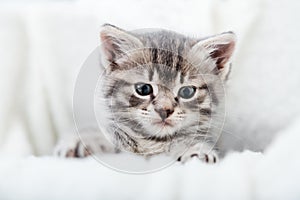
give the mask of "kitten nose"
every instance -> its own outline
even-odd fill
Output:
[[[162,120],[163,121],[171,115],[174,111],[174,109],[155,109],[155,110],[160,116]]]

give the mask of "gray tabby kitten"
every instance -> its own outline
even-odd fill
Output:
[[[230,59],[234,50],[236,37],[234,33],[228,32],[214,36],[200,39],[187,37],[177,33],[161,30],[150,32],[128,32],[112,25],[105,24],[101,32],[101,50],[102,64],[105,69],[105,78],[101,86],[101,101],[105,108],[108,121],[106,129],[106,135],[113,144],[104,142],[98,134],[91,133],[84,139],[85,147],[78,140],[75,145],[71,145],[66,148],[58,148],[60,155],[71,157],[83,157],[92,153],[107,152],[116,152],[123,150],[139,154],[145,156],[149,156],[163,153],[172,156],[179,161],[184,162],[195,156],[208,163],[215,163],[218,159],[218,139],[223,125],[224,109],[224,92],[223,83],[227,80],[230,69]]]

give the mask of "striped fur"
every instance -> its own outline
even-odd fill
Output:
[[[128,32],[111,25],[104,25],[101,35],[102,45],[102,62],[106,70],[105,79],[102,88],[107,107],[111,113],[110,118],[110,130],[114,130],[110,134],[118,148],[122,148],[137,153],[145,155],[151,155],[164,152],[178,152],[178,146],[186,148],[205,141],[212,149],[218,138],[217,129],[221,129],[222,123],[221,119],[224,114],[224,95],[223,81],[228,78],[230,59],[235,43],[235,37],[233,33],[226,33],[204,39],[191,38],[172,32],[163,30],[142,32]],[[139,96],[136,92],[134,86],[137,82],[151,84],[154,92],[147,96]],[[197,93],[190,99],[184,99],[177,95],[182,86],[195,86]],[[171,113],[163,124],[157,110],[165,110]]]

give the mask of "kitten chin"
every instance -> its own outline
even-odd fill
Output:
[[[160,154],[164,153],[172,156],[182,162],[186,162],[192,157],[197,157],[206,162],[213,163],[218,160],[217,141],[223,125],[224,111],[224,84],[228,78],[230,70],[230,59],[234,51],[236,36],[231,32],[224,33],[206,38],[191,38],[171,31],[159,30],[144,32],[128,32],[112,25],[107,24],[102,27],[100,35],[101,43],[101,63],[105,71],[103,81],[99,82],[96,102],[102,105],[95,110],[96,116],[103,118],[103,109],[107,112],[106,120],[100,120],[100,123],[104,121],[102,133],[96,131],[98,135],[105,135],[114,146],[113,148],[104,147],[112,152],[118,152],[123,150],[133,152],[145,156]],[[64,152],[72,150],[79,153],[64,153],[63,156],[83,157],[100,151],[98,143],[104,146],[100,136],[95,139],[87,139],[85,148],[81,147],[78,139],[71,144]],[[95,135],[95,133],[90,133],[86,135]]]

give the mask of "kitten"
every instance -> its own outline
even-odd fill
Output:
[[[201,39],[187,37],[174,32],[162,30],[147,32],[129,32],[105,23],[100,34],[101,42],[101,62],[105,70],[105,75],[101,85],[96,92],[99,98],[97,102],[102,105],[97,109],[103,116],[102,109],[107,111],[105,129],[103,134],[96,133],[97,131],[84,134],[83,138],[85,146],[80,142],[79,138],[73,139],[67,144],[60,144],[55,151],[62,156],[71,157],[84,157],[92,153],[107,152],[116,152],[123,150],[146,156],[150,156],[163,153],[172,156],[179,161],[184,162],[195,156],[204,161],[210,163],[216,163],[219,157],[218,144],[218,139],[220,135],[225,117],[224,84],[228,78],[231,66],[230,61],[235,46],[236,38],[234,33],[228,32]],[[107,136],[111,142],[104,142]]]

